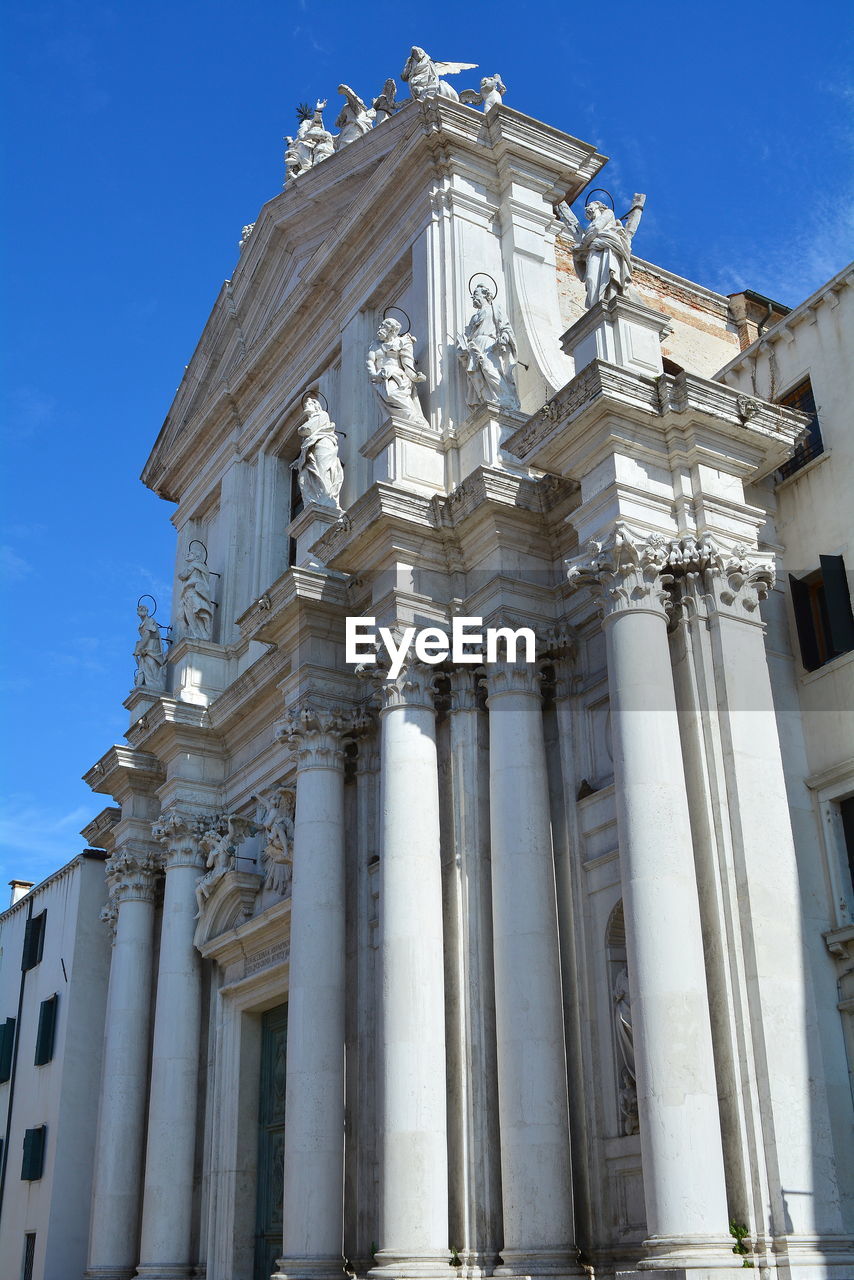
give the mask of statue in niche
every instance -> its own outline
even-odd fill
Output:
[[[613,996],[615,1019],[615,1028],[620,1072],[619,1091],[619,1101],[624,1133],[628,1135],[639,1133],[639,1129],[632,1019],[627,968],[623,967],[618,972],[614,981]]]
[[[344,96],[346,100],[335,123],[340,132],[335,139],[335,150],[340,151],[372,129],[375,115],[373,108],[369,110],[363,100],[347,85],[340,84],[337,91]]]
[[[519,410],[520,404],[514,376],[517,349],[514,331],[490,286],[483,283],[476,285],[471,298],[475,309],[466,326],[464,334],[457,339],[457,350],[466,374],[466,400],[470,407],[484,405]]]
[[[266,841],[261,853],[261,860],[265,875],[264,888],[285,897],[290,889],[292,874],[294,823],[296,797],[293,790],[282,787],[275,787],[267,798],[253,797],[259,801],[258,825],[266,832]]]
[[[291,466],[297,470],[300,489],[304,503],[313,503],[340,511],[339,498],[344,479],[343,468],[339,458],[338,443],[335,424],[314,395],[306,395],[303,404],[303,416],[298,427],[301,443],[300,455]]]
[[[480,92],[473,90],[463,90],[459,95],[459,100],[464,104],[474,106],[482,105],[485,113],[489,111],[493,106],[501,105],[502,99],[507,90],[500,75],[496,73],[495,75],[482,78]]]
[[[416,338],[410,333],[401,333],[401,323],[390,316],[382,321],[377,332],[379,345],[370,349],[366,364],[372,385],[385,412],[393,419],[423,426],[427,425],[415,389],[417,384],[426,381],[426,376],[416,370],[413,351]]]
[[[251,825],[246,819],[230,815],[223,815],[200,837],[199,848],[206,856],[206,873],[197,881],[196,896],[198,909],[196,919],[200,918],[208,899],[221,878],[235,868],[236,850],[249,833]]]
[[[396,99],[396,84],[394,79],[390,78],[385,81],[383,89],[380,95],[372,100],[372,107],[374,112],[375,124],[378,125],[391,116],[400,106]]]
[[[139,638],[135,645],[133,653],[137,666],[134,682],[135,686],[161,690],[165,687],[165,661],[159,624],[149,614],[148,607],[140,603],[137,608],[139,620]]]
[[[413,46],[409,57],[401,74],[402,80],[409,84],[412,98],[421,101],[440,96],[459,102],[459,96],[456,90],[440,77],[444,75],[455,75],[463,71],[476,68],[477,64],[446,62],[434,62],[422,47]]]
[[[632,287],[632,242],[643,212],[646,196],[639,193],[634,196],[632,206],[625,218],[625,224],[616,218],[613,211],[599,200],[591,200],[584,210],[589,224],[584,231],[567,202],[561,202],[556,209],[557,215],[568,229],[573,242],[572,249],[576,272],[586,287],[586,306],[589,310],[597,303],[618,296],[635,297]]]
[[[191,543],[191,550],[187,553],[184,570],[179,574],[180,590],[180,614],[184,635],[193,638],[211,640],[213,625],[213,605],[210,581],[211,575],[206,566],[206,562],[197,551],[193,552]]]

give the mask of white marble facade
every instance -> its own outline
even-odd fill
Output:
[[[480,112],[438,78],[471,65],[434,63],[418,48],[407,63],[412,99],[388,107],[262,208],[209,321],[204,369],[192,362],[143,473],[146,484],[176,507],[179,576],[201,542],[210,597],[203,625],[177,625],[158,681],[140,678],[128,697],[128,741],[107,751],[87,779],[121,806],[108,861],[115,930],[87,1277],[333,1280],[348,1271],[376,1277],[580,1276],[736,1277],[745,1257],[766,1277],[851,1277],[851,1114],[834,960],[820,938],[835,923],[827,896],[802,886],[787,795],[798,784],[782,746],[768,651],[790,653],[788,636],[765,615],[783,560],[768,494],[803,424],[799,416],[708,377],[739,353],[727,299],[636,261],[631,290],[586,300],[556,206],[592,188],[606,157],[493,96]],[[535,629],[539,661],[356,669],[343,661],[346,617],[445,630],[458,615]],[[331,479],[317,491],[292,483],[307,392],[324,420]],[[691,325],[692,290],[715,323]],[[696,349],[702,359],[681,369],[673,353]],[[287,1003],[287,1049],[274,1030]],[[815,821],[808,856],[824,858]]]

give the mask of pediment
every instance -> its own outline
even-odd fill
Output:
[[[193,944],[198,948],[227,932],[237,928],[253,917],[258,895],[263,885],[263,876],[249,872],[229,871],[221,878],[206,902],[197,926]]]

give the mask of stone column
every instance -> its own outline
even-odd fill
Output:
[[[148,1086],[149,1035],[151,1018],[154,902],[159,863],[156,850],[150,846],[122,846],[105,864],[111,902],[105,913],[114,930],[105,1030],[105,1039],[93,1188],[87,1278],[102,1280],[130,1280],[138,1260],[139,1224]]]
[[[204,826],[197,816],[173,809],[154,825],[154,835],[163,844],[166,875],[162,921],[153,1046],[140,1253],[137,1275],[152,1280],[182,1280],[193,1273],[191,1250],[201,1016],[201,960],[193,945],[197,907],[195,888],[204,864],[198,841]]]
[[[343,761],[340,719],[305,707],[291,725],[288,739],[298,761],[292,883],[284,1178],[283,1255],[277,1263],[277,1278],[341,1277],[343,1273],[345,966],[345,887]]]
[[[490,763],[490,819],[492,854],[492,888],[501,1170],[504,1226],[503,1273],[581,1275],[574,1244],[566,1066],[554,873],[547,774],[538,671],[533,664],[500,661],[487,667]]]
[[[635,536],[620,523],[606,541],[568,566],[573,585],[591,584],[604,612],[620,860],[629,972],[648,1238],[642,1268],[681,1271],[709,1267],[732,1267],[721,1135],[693,848],[667,631],[667,541],[657,534]]]
[[[431,669],[415,663],[382,685],[381,738],[381,832],[380,891],[382,994],[380,1048],[380,1144],[381,1178],[379,1229],[380,1248],[372,1275],[431,1276],[447,1280],[449,1258],[443,933],[438,773]]]

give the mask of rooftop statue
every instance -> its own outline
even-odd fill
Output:
[[[297,471],[301,494],[305,503],[311,502],[340,511],[339,497],[344,477],[338,451],[338,440],[334,423],[315,396],[307,395],[304,399],[304,413],[298,429],[302,442],[300,455],[292,465]]]
[[[500,75],[496,73],[495,75],[482,78],[480,92],[469,89],[461,91],[458,98],[463,104],[475,106],[483,105],[485,114],[494,106],[501,105],[502,99],[507,90]]]
[[[247,243],[256,224],[254,222],[243,226],[241,238],[239,242],[239,250],[242,251]]]
[[[408,83],[413,99],[424,100],[438,96],[445,97],[459,102],[459,96],[454,88],[440,77],[444,75],[455,75],[465,70],[477,68],[477,64],[433,61],[422,47],[413,46],[409,57],[401,74],[403,81]]]
[[[165,686],[164,668],[165,662],[159,624],[149,614],[147,606],[140,604],[137,608],[137,613],[140,620],[139,627],[139,637],[133,652],[137,667],[134,681],[135,687],[143,686],[153,689],[162,690]]]
[[[335,150],[338,151],[360,138],[373,127],[375,112],[373,108],[369,110],[363,100],[347,85],[340,84],[337,91],[344,96],[346,101],[337,118],[335,124],[340,131],[335,140]]]
[[[180,613],[184,634],[189,637],[208,640],[212,637],[213,615],[213,603],[210,582],[211,575],[207,568],[206,561],[200,554],[191,549],[186,556],[185,569],[179,574],[180,590]]]
[[[370,349],[366,364],[372,385],[381,404],[391,418],[426,426],[426,422],[415,390],[416,384],[426,381],[425,375],[416,370],[413,351],[415,339],[411,333],[401,333],[401,324],[391,317],[382,320],[377,332],[379,345]]]
[[[482,282],[472,291],[472,301],[475,309],[466,326],[464,334],[457,339],[457,351],[466,372],[466,399],[469,406],[490,405],[516,410],[521,408],[514,378],[517,348],[514,331],[500,304],[496,301],[494,289]]]
[[[633,237],[640,221],[646,198],[645,194],[635,194],[632,205],[623,222],[601,201],[591,200],[584,210],[589,224],[583,231],[577,218],[567,202],[561,202],[556,209],[557,215],[568,229],[573,242],[572,249],[576,272],[586,287],[586,305],[588,309],[615,296],[634,297],[631,286],[632,274],[631,262]]]
[[[396,99],[396,84],[394,79],[390,78],[385,81],[383,89],[380,95],[372,100],[372,106],[375,116],[375,123],[378,125],[391,116],[400,106]]]
[[[285,141],[287,145],[285,153],[286,179],[294,178],[332,154],[335,147],[335,140],[332,134],[325,129],[322,116],[323,109],[326,105],[326,100],[317,100],[314,111],[309,106],[302,106],[296,109],[301,120],[296,137],[286,136]]]

